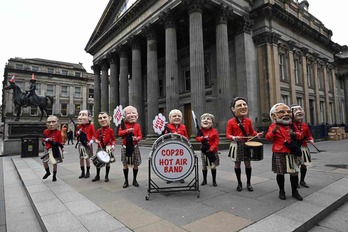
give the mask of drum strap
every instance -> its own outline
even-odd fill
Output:
[[[243,126],[243,125],[238,118],[239,117],[235,117],[239,127],[240,127],[241,130],[243,134],[243,136],[247,137],[248,136]]]

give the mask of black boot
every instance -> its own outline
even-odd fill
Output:
[[[98,168],[96,169],[97,173],[94,179],[92,179],[92,182],[99,181],[100,179],[100,168]]]
[[[298,175],[290,175],[290,180],[292,191],[292,197],[293,197],[298,200],[301,201],[303,200],[302,195],[301,197],[297,189],[298,181]]]
[[[105,178],[105,182],[109,182],[109,180],[108,175],[110,170],[110,166],[106,166],[106,173]]]
[[[285,180],[284,179],[284,175],[277,175],[276,178],[278,186],[280,191],[279,192],[279,198],[282,200],[286,200],[286,198],[284,188],[284,184]]]
[[[84,166],[82,166],[80,167],[81,171],[81,176],[80,174],[79,179],[86,177],[85,176],[85,170]]]
[[[138,169],[134,169],[133,167],[133,186],[138,187],[139,187],[139,185],[136,179],[137,177]]]
[[[245,168],[247,180],[247,190],[251,192],[252,190],[253,192],[253,189],[251,185],[251,178],[252,168]]]
[[[46,172],[46,173],[43,177],[42,179],[45,179],[51,174],[49,168],[45,168]]]
[[[215,169],[211,169],[213,184],[213,186],[216,187],[217,186],[216,179],[216,174],[217,170],[214,168]]]
[[[238,168],[233,169],[235,170],[236,178],[237,176],[238,185],[236,189],[238,192],[242,191],[242,187],[241,176],[241,170],[242,169]]]
[[[304,180],[306,175],[307,169],[306,167],[304,168],[301,167],[300,172],[301,177],[300,184],[302,186],[306,188],[310,188],[309,187]]]
[[[52,181],[54,182],[58,179],[56,177],[57,171],[53,171],[53,176]]]
[[[128,169],[123,169],[123,170],[125,181],[123,185],[123,188],[127,188],[129,185],[128,181],[128,177],[129,169],[127,168]]]
[[[90,176],[90,166],[87,166],[87,171],[85,177],[85,178],[89,178]]]
[[[201,186],[203,186],[207,184],[207,170],[202,170],[203,176],[203,180],[201,184]]]

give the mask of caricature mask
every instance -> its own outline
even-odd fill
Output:
[[[272,121],[276,123],[281,124],[287,125],[291,123],[291,112],[290,107],[283,103],[276,103],[271,109],[270,113]]]
[[[78,119],[78,124],[87,124],[92,120],[92,116],[90,112],[87,110],[82,110],[79,112]]]
[[[201,127],[205,129],[207,129],[212,128],[215,122],[215,118],[214,115],[207,113],[205,113],[200,117],[201,121]]]
[[[98,121],[101,127],[105,127],[110,125],[110,123],[111,117],[107,114],[109,113],[104,112],[100,112],[98,116]]]
[[[301,106],[297,105],[293,106],[292,105],[291,109],[293,113],[294,116],[294,120],[299,121],[303,121],[305,113],[304,112],[304,111]]]
[[[52,115],[53,116],[50,116],[48,117],[46,123],[48,131],[49,130],[56,130],[58,128],[58,124],[59,122],[57,117]]]
[[[247,116],[248,112],[248,105],[246,101],[242,98],[240,98],[238,97],[232,104],[231,109],[233,113],[236,117],[243,117]]]
[[[124,111],[125,121],[131,123],[136,123],[136,122],[138,118],[138,113],[136,108],[132,106],[128,106],[124,108]]]
[[[169,116],[169,120],[171,124],[177,125],[181,124],[182,120],[182,114],[180,110],[174,109],[170,111]]]

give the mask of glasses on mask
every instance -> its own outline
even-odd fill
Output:
[[[288,113],[286,114],[290,114],[293,112],[290,110],[280,110],[274,113],[279,114],[283,114]]]

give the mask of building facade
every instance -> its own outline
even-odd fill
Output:
[[[305,108],[307,122],[313,124],[347,122],[347,93],[344,89],[347,84],[347,75],[337,75],[340,57],[335,56],[344,48],[331,40],[332,32],[310,13],[308,1],[280,0],[235,0],[231,1],[217,0],[110,0],[85,49],[89,53],[93,55],[95,111],[112,111],[118,105],[133,105],[138,109],[140,122],[146,135],[150,137],[154,134],[152,127],[152,121],[159,112],[167,116],[170,110],[176,108],[182,111],[189,134],[194,133],[191,116],[192,109],[199,116],[206,112],[213,113],[217,120],[217,130],[224,135],[227,120],[232,117],[230,103],[233,97],[240,96],[245,97],[249,104],[249,116],[257,129],[270,125],[269,112],[272,105],[278,102],[301,105]]]
[[[59,118],[62,125],[65,124],[74,129],[73,121],[77,123],[77,116],[81,108],[93,111],[93,87],[94,83],[93,78],[93,74],[86,72],[81,63],[77,64],[64,62],[41,59],[10,58],[6,64],[4,72],[3,88],[9,84],[9,80],[15,75],[15,82],[20,88],[23,93],[29,89],[30,82],[33,73],[36,80],[36,94],[40,96],[52,96],[54,100],[53,105],[49,110],[49,114],[53,114]],[[12,100],[13,96],[12,91],[3,89],[2,103],[3,107],[2,121],[13,121],[15,118],[15,109]],[[20,121],[39,121],[41,113],[38,107],[26,107],[22,109]]]

